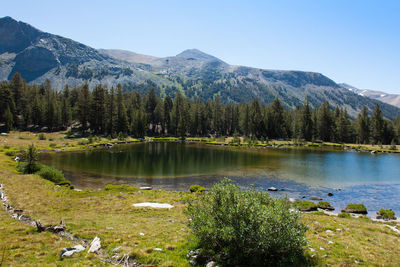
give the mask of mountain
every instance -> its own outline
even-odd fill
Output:
[[[364,105],[371,111],[376,103],[380,105],[385,117],[392,119],[400,114],[400,109],[388,104],[361,95],[351,91],[319,73],[312,72],[294,71],[270,70],[231,65],[213,56],[196,49],[188,49],[177,55],[163,58],[143,55],[128,51],[120,50],[95,49],[67,38],[40,31],[26,23],[17,21],[9,17],[0,18],[0,80],[8,80],[15,72],[19,72],[28,83],[42,83],[48,78],[54,87],[61,90],[66,84],[72,87],[81,85],[87,80],[91,88],[100,83],[109,87],[121,84],[124,90],[137,90],[144,93],[151,88],[156,88],[158,94],[163,95],[169,94],[174,95],[179,89],[187,96],[192,98],[197,97],[205,100],[219,96],[222,102],[248,102],[257,97],[263,103],[271,103],[277,96],[286,108],[293,108],[302,104],[306,97],[312,106],[317,107],[324,101],[329,101],[331,105],[346,108],[351,116],[355,117]]]
[[[377,91],[364,89],[359,89],[345,83],[341,83],[340,85],[345,88],[349,90],[362,96],[364,96],[381,101],[383,102],[397,107],[400,108],[400,95],[398,94],[389,94],[381,91]]]

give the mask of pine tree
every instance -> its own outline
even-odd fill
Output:
[[[240,108],[241,112],[240,113],[240,127],[242,132],[244,136],[250,136],[250,115],[249,106],[246,104],[242,104]]]
[[[376,104],[372,114],[371,123],[371,134],[372,140],[374,144],[383,143],[384,141],[384,129],[385,125],[382,113],[378,104]]]
[[[91,129],[97,134],[106,132],[105,131],[105,109],[106,111],[105,104],[105,91],[102,85],[99,85],[94,88],[92,92],[92,96],[90,104],[90,114],[89,119],[91,127]]]
[[[345,109],[339,111],[339,115],[337,121],[336,135],[336,140],[343,143],[345,142],[349,142],[350,141],[351,131],[351,123],[347,112]]]
[[[358,139],[359,143],[363,144],[367,144],[369,143],[370,135],[370,119],[368,113],[368,112],[365,106],[364,105],[361,111],[358,116],[357,121],[357,125]]]
[[[10,86],[11,92],[13,96],[13,99],[17,109],[17,114],[21,114],[23,109],[25,108],[26,101],[25,96],[25,82],[19,72],[17,72],[11,77],[10,82]]]
[[[310,141],[312,140],[313,132],[313,126],[312,115],[311,113],[309,104],[308,99],[306,99],[303,105],[303,107],[301,111],[301,115],[300,126],[301,132],[300,137],[308,141]]]
[[[270,136],[273,138],[279,138],[286,137],[285,134],[285,129],[286,127],[284,121],[283,114],[284,112],[282,107],[278,98],[277,99],[276,97],[271,106],[269,115],[269,128]]]
[[[114,87],[112,87],[108,95],[107,108],[107,119],[108,123],[107,126],[107,130],[109,135],[114,136],[116,132],[116,126],[117,116],[115,100],[115,96]]]
[[[87,83],[85,83],[80,90],[79,94],[77,115],[78,113],[78,119],[81,125],[81,129],[82,133],[86,132],[88,128],[89,114],[89,109],[88,107],[90,103],[90,94],[89,87]]]
[[[128,119],[126,109],[123,101],[123,97],[122,90],[120,85],[117,85],[117,121],[116,125],[117,129],[116,129],[118,133],[121,132],[125,135],[128,131]]]
[[[323,141],[330,141],[331,139],[333,128],[333,121],[331,113],[328,102],[324,102],[321,106],[318,111],[317,126],[317,130],[319,139]]]
[[[148,120],[148,123],[150,123],[150,130],[152,134],[154,134],[158,122],[156,117],[155,110],[157,106],[158,102],[157,96],[154,89],[151,89],[147,97],[145,106]]]
[[[249,111],[250,115],[250,124],[249,126],[251,135],[256,137],[259,138],[263,132],[263,118],[260,105],[258,99],[253,99],[252,103],[251,103]]]
[[[13,121],[13,116],[8,105],[7,105],[5,110],[3,114],[3,119],[4,123],[5,131],[8,132],[12,129]]]
[[[173,107],[173,103],[171,97],[168,95],[167,95],[164,100],[164,121],[163,125],[164,131],[166,131],[169,135],[172,131],[171,122],[171,112]]]

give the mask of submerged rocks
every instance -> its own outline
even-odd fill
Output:
[[[321,198],[316,196],[312,196],[308,198],[311,200],[314,200],[319,201],[324,199]]]
[[[270,187],[269,186],[268,191],[278,191],[278,189],[274,187]]]
[[[330,196],[333,196],[333,194],[334,193],[330,192],[329,191],[328,196],[332,197]]]

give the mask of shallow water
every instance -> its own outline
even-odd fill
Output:
[[[188,144],[164,142],[162,143],[144,143],[116,146],[111,149],[45,154],[41,155],[41,161],[47,164],[63,170],[67,178],[78,188],[102,188],[108,183],[119,184],[125,183],[135,186],[148,186],[171,190],[187,190],[191,184],[198,184],[208,187],[225,176],[230,178],[235,182],[241,185],[248,186],[252,185],[265,190],[272,185],[285,191],[271,192],[272,195],[294,197],[299,198],[313,196],[319,196],[331,202],[337,210],[344,207],[348,203],[365,203],[371,215],[380,208],[390,208],[400,213],[400,156],[395,154],[386,154],[372,155],[368,153],[347,152],[322,149],[255,149],[207,146],[202,144]],[[327,192],[332,192],[334,196],[328,197]]]

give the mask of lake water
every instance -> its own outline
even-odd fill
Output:
[[[285,190],[269,193],[275,196],[285,196],[298,198],[314,196],[318,196],[330,202],[338,211],[349,203],[365,203],[371,216],[381,208],[390,208],[400,214],[400,155],[392,154],[373,155],[366,153],[335,151],[324,149],[285,149],[263,148],[255,149],[209,146],[202,144],[189,144],[165,142],[157,142],[125,145],[118,145],[111,149],[91,150],[86,151],[42,154],[41,161],[64,171],[66,177],[78,188],[102,188],[108,184],[130,184],[134,186],[148,186],[170,190],[187,190],[193,183],[208,187],[227,176],[236,183],[245,186],[251,185],[264,190],[272,186]],[[330,192],[334,193],[332,197],[326,196]]]

